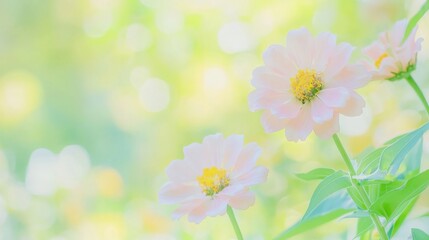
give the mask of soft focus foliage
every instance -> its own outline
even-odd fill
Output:
[[[266,183],[253,187],[257,200],[251,209],[235,212],[246,239],[260,239],[271,238],[300,220],[319,181],[304,181],[294,175],[316,168],[346,169],[331,140],[318,140],[313,133],[305,142],[293,143],[285,141],[283,133],[265,134],[259,121],[261,114],[249,112],[246,96],[253,90],[250,83],[252,69],[263,64],[261,54],[271,43],[283,44],[288,31],[304,26],[314,34],[328,31],[336,34],[339,42],[346,41],[355,46],[367,46],[397,21],[413,16],[424,1],[418,0],[350,0],[305,0],[301,1],[215,0],[90,0],[22,1],[6,0],[0,2],[0,239],[228,239],[235,235],[225,216],[214,218],[196,225],[183,219],[175,222],[169,218],[175,208],[158,204],[157,192],[167,179],[164,170],[171,160],[183,158],[182,148],[192,142],[198,142],[206,135],[221,132],[227,136],[235,133],[245,135],[246,142],[256,142],[263,150],[259,164],[269,167],[270,173]],[[368,103],[361,116],[340,118],[341,134],[350,153],[355,157],[368,146],[380,147],[388,139],[416,128],[426,121],[422,106],[405,81],[393,82],[371,82],[359,91]],[[424,38],[417,62],[414,76],[425,94],[429,97],[429,15],[420,20],[416,36]],[[345,218],[299,235],[295,239],[348,239],[355,236],[354,219]],[[409,222],[404,223],[407,231],[398,230],[398,240],[413,227],[429,234],[429,218],[412,219],[429,212],[427,190],[418,200]],[[429,168],[429,139],[426,133],[423,143],[422,169]],[[361,58],[361,51],[354,51],[353,60]]]

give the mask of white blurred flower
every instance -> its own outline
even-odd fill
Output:
[[[232,22],[226,24],[222,26],[218,33],[218,42],[220,47],[224,52],[229,53],[235,53],[247,51],[252,49],[256,44],[256,40],[252,30],[249,25],[241,22]]]
[[[152,41],[152,37],[149,29],[144,26],[140,24],[135,23],[128,26],[126,30],[125,43],[126,47],[131,51],[134,52],[138,52],[146,49],[151,45]]]
[[[31,194],[49,196],[59,189],[64,188],[70,189],[77,187],[85,176],[89,169],[90,165],[88,154],[82,147],[76,145],[72,145],[66,147],[57,155],[46,149],[37,149],[32,154],[27,168],[26,179],[26,187]]]

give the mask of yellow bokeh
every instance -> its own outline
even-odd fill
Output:
[[[12,71],[0,77],[0,123],[14,124],[19,122],[24,119],[37,109],[41,102],[41,90],[39,82],[35,76],[27,72],[21,71]]]

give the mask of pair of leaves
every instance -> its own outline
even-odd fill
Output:
[[[388,192],[381,196],[374,202],[369,210],[381,216],[387,217],[385,219],[391,220],[399,216],[407,207],[410,202],[426,189],[429,185],[429,170],[427,170],[414,177],[409,180],[399,188]]]
[[[378,215],[386,218],[387,222],[391,222],[394,220],[388,233],[390,237],[394,236],[414,206],[419,196],[429,185],[429,170],[427,170],[413,177],[406,181],[396,181],[389,184],[380,192],[382,193],[370,207],[369,211]],[[361,237],[373,228],[373,225],[371,219],[361,214],[361,216],[357,215],[355,216],[358,218],[357,235],[356,237]]]
[[[298,175],[307,180],[311,180],[323,178],[313,194],[306,212],[301,220],[280,234],[276,239],[285,239],[306,231],[315,227],[336,219],[346,214],[356,210],[356,206],[345,190],[351,187],[350,177],[345,173],[341,171],[336,172],[331,169],[317,169],[308,173]],[[331,172],[328,176],[327,174]]]
[[[358,176],[356,178],[360,180],[385,180],[387,175],[397,175],[401,167],[406,169],[398,175],[403,174],[404,176],[400,178],[404,178],[407,173],[412,172],[418,172],[420,165],[420,161],[422,153],[422,136],[429,128],[429,122],[428,122],[417,129],[408,133],[399,136],[387,142],[381,147],[373,151],[366,155],[359,161],[359,165],[357,169]]]
[[[379,189],[380,194],[370,208],[370,212],[375,213],[386,218],[387,222],[393,222],[389,231],[388,234],[391,238],[396,233],[414,206],[419,196],[429,185],[429,169],[413,177],[406,181],[395,181],[389,184],[382,185]],[[359,218],[357,236],[361,236],[373,228],[372,224],[369,224],[370,218],[365,219]],[[368,187],[374,187],[372,185]],[[367,225],[367,228],[363,227]]]

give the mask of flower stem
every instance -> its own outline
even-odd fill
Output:
[[[413,78],[409,73],[406,78],[407,81],[413,89],[417,95],[424,106],[428,114],[429,114],[429,105],[422,91]]]
[[[352,184],[359,193],[364,203],[366,208],[369,209],[372,204],[365,190],[354,177],[356,174],[356,172],[348,155],[339,138],[337,134],[333,134],[333,139],[340,153],[350,172]],[[380,235],[381,239],[385,240],[389,239],[386,233],[386,231],[380,220],[374,213],[370,213],[370,216]]]
[[[235,217],[234,213],[231,207],[228,204],[227,209],[227,213],[230,219],[232,225],[236,234],[238,240],[243,240],[243,237],[238,224]]]

